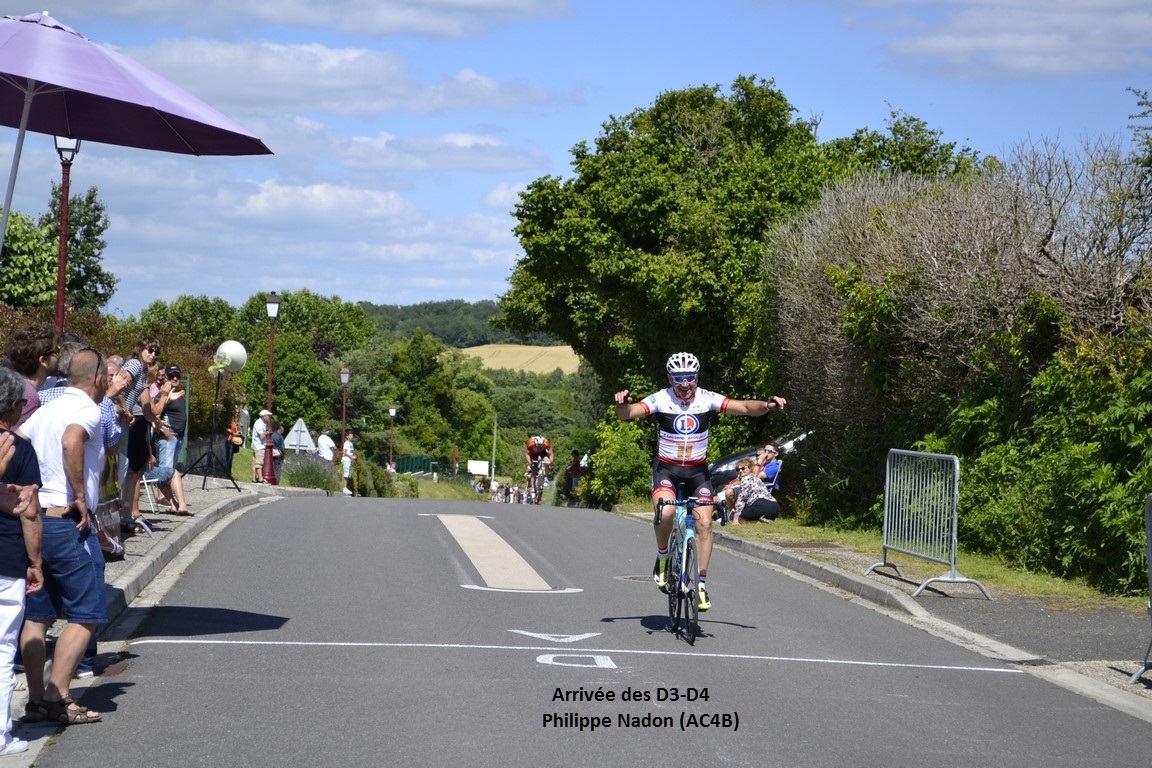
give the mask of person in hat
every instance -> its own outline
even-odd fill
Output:
[[[252,430],[252,443],[254,452],[253,471],[253,482],[263,482],[262,473],[266,440],[271,421],[273,415],[271,411],[264,409],[259,412],[259,418]]]

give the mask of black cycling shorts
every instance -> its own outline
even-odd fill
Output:
[[[653,464],[652,485],[652,494],[663,489],[671,490],[675,495],[679,484],[683,484],[685,496],[695,497],[703,499],[711,499],[713,495],[710,474],[706,464],[686,465],[678,465],[656,459]]]

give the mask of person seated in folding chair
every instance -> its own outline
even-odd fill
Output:
[[[778,456],[778,451],[773,445],[767,444],[756,451],[754,465],[755,469],[753,473],[764,485],[769,498],[775,501],[774,494],[779,486],[779,473],[782,463]],[[723,494],[727,513],[723,518],[726,522],[735,506],[736,502],[736,487],[740,479],[739,475],[738,478],[725,488]]]
[[[737,527],[745,522],[770,521],[777,519],[780,510],[779,505],[769,492],[757,475],[756,466],[752,459],[745,458],[736,463],[739,480],[732,490],[735,497],[730,524]]]

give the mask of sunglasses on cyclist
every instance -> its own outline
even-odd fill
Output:
[[[698,377],[696,374],[685,374],[681,375],[673,375],[671,376],[673,383],[682,384],[692,383],[696,381]]]

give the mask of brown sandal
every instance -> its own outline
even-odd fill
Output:
[[[25,706],[25,711],[21,722],[28,723],[33,723],[42,722],[48,719],[48,712],[43,702],[28,701]]]
[[[102,715],[91,711],[86,707],[76,704],[71,698],[66,696],[59,701],[52,701],[44,700],[40,704],[46,715],[45,719],[55,721],[63,725],[70,725],[94,723],[102,721]]]

